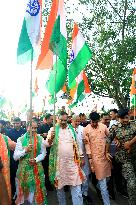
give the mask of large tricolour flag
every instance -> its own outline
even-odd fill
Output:
[[[130,105],[136,107],[136,68],[133,69],[132,79],[132,83],[130,89]]]
[[[65,82],[67,74],[67,40],[66,21],[64,5],[64,1],[62,0],[53,0],[53,1],[50,14],[48,19],[47,26],[46,28],[44,37],[41,48],[41,53],[39,57],[37,65],[37,69],[42,69],[51,68],[51,70],[49,78],[46,84],[46,86],[51,96],[54,96],[54,90],[57,94],[62,88]],[[55,82],[55,77],[56,79],[56,85]]]
[[[33,60],[35,49],[37,49],[37,46],[40,45],[40,38],[41,16],[41,12],[42,0],[28,0],[25,16],[24,18],[22,27],[19,39],[17,51],[17,63],[20,64],[24,64],[28,62]]]
[[[74,82],[77,76],[78,77],[80,73],[83,69],[84,69],[88,62],[91,58],[92,56],[92,52],[88,45],[86,43],[81,33],[78,28],[78,26],[75,22],[74,26],[72,38],[72,48],[70,62],[70,66],[68,72],[68,82],[69,88],[71,88],[73,87],[73,83],[75,84]]]
[[[86,94],[90,94],[91,92],[91,91],[88,80],[87,76],[84,70],[83,70],[76,79],[76,81],[75,85],[71,88],[70,93],[70,95],[72,99],[68,101],[68,105],[69,103],[70,105],[69,107],[71,108],[75,106],[76,104],[77,106],[77,103],[82,101],[86,95]]]

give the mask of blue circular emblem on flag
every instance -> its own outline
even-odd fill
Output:
[[[74,51],[72,49],[70,56],[70,62],[71,64],[74,59],[75,57]]]
[[[29,3],[28,1],[26,12],[28,12],[31,16],[35,16],[39,13],[40,9],[40,5],[38,0],[29,0]]]

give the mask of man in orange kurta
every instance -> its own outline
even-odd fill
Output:
[[[111,168],[110,163],[106,158],[105,152],[106,148],[106,137],[108,136],[109,132],[107,127],[103,124],[99,122],[100,118],[100,116],[98,113],[94,112],[93,111],[90,115],[90,124],[88,125],[84,129],[84,137],[86,145],[85,144],[86,149],[86,153],[87,153],[91,168],[93,172],[95,172],[96,177],[98,181],[98,183],[101,193],[104,205],[110,205],[109,194],[107,189],[107,185],[106,178],[111,176]]]
[[[9,150],[14,150],[15,148],[16,143],[14,142],[8,137],[4,135],[0,134],[0,155],[3,166],[2,173],[4,177],[6,184],[9,197],[11,200],[11,193],[10,178],[10,169],[9,154]]]

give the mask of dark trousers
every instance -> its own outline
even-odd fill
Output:
[[[128,161],[122,164],[122,174],[125,179],[127,183],[127,189],[129,197],[129,201],[130,205],[136,205],[136,177],[134,169],[134,167],[131,161]]]
[[[10,169],[10,175],[11,189],[12,198],[13,198],[16,192],[16,186],[15,182],[16,174],[18,166],[18,162],[13,161],[13,159],[11,160]]]
[[[46,156],[44,160],[42,162],[43,167],[45,176],[45,185],[47,190],[50,188],[51,184],[49,178],[49,160],[50,148],[47,148],[47,151]]]

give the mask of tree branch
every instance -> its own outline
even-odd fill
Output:
[[[123,21],[122,17],[115,8],[109,0],[107,0],[108,2],[115,12],[116,13],[118,14],[119,18]]]
[[[123,23],[122,32],[122,39],[124,39],[125,33],[125,29],[126,21],[125,23],[126,19],[127,3],[127,0],[125,0],[124,11]]]

